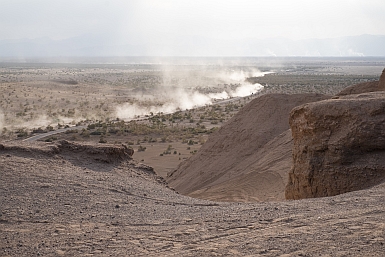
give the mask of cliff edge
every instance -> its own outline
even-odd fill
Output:
[[[370,187],[385,181],[385,92],[372,92],[362,94],[350,95],[328,100],[306,104],[292,109],[290,116],[290,125],[294,141],[293,156],[294,165],[289,174],[289,178],[285,193],[286,199],[295,199],[330,196]],[[384,82],[384,71],[380,79]]]

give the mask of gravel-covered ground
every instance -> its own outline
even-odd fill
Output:
[[[149,167],[136,163],[129,159],[106,162],[94,160],[90,154],[79,151],[75,154],[68,151],[51,151],[47,143],[25,143],[4,143],[0,150],[0,256],[7,256],[216,256],[384,256],[385,250],[385,185],[333,197],[292,201],[249,204],[209,202],[179,195],[167,187],[161,178],[155,176]]]

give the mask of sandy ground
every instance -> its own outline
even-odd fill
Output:
[[[169,143],[159,143],[155,144],[151,143],[145,144],[140,144],[146,148],[146,150],[142,152],[138,151],[138,147],[134,147],[135,153],[133,157],[134,159],[152,167],[153,167],[156,173],[157,174],[163,177],[167,177],[167,173],[174,171],[180,162],[185,160],[192,156],[194,151],[198,151],[202,145],[198,144],[192,145],[183,144],[180,142],[173,142]],[[161,155],[170,145],[172,146],[171,150],[171,154],[166,154]],[[178,153],[174,154],[175,150]]]
[[[153,167],[158,175],[164,176],[201,147],[200,143],[189,145],[182,140],[189,139],[199,142],[207,133],[192,136],[179,133],[156,134],[157,143],[144,142],[145,134],[106,134],[107,143],[119,145],[134,142],[134,159],[118,160],[109,163],[94,159],[90,154],[65,152],[51,152],[49,146],[55,143],[41,142],[7,142],[18,137],[16,129],[2,130],[1,144],[14,147],[0,148],[0,256],[232,256],[384,256],[385,248],[385,183],[369,189],[326,198],[291,201],[252,203],[230,203],[200,200],[178,194],[167,186],[162,178],[154,174],[151,168],[138,163],[142,162]],[[125,101],[132,101],[130,93],[143,88],[150,88],[159,82],[158,74],[141,68],[127,71],[121,68],[106,68],[101,66],[64,68],[60,66],[38,68],[33,65],[27,69],[6,66],[0,68],[0,122],[17,124],[30,129],[64,122],[75,123],[86,118],[103,121],[114,116],[114,106]],[[378,78],[377,66],[341,65],[297,63],[287,72],[259,78],[254,82],[265,83],[265,93],[299,93],[318,92],[332,94],[349,85]],[[101,136],[83,137],[79,131],[72,134],[59,134],[53,142],[64,139],[97,143]],[[207,110],[197,111],[193,126],[198,127],[196,123]],[[213,126],[207,116],[202,122],[207,128]],[[138,151],[137,140],[147,149],[143,152]],[[166,135],[171,137],[170,141],[160,142],[160,138]],[[171,144],[171,154],[160,156]],[[225,122],[238,109],[226,113]],[[51,122],[54,117],[60,117],[60,121]]]
[[[383,256],[385,249],[385,185],[333,197],[292,201],[248,204],[212,202],[190,198],[178,194],[166,187],[163,181],[146,168],[130,160],[116,161],[111,163],[97,162],[84,153],[73,154],[65,152],[54,153],[47,151],[46,143],[35,143],[29,146],[22,145],[17,148],[0,150],[0,198],[1,202],[0,223],[0,256],[204,256]]]

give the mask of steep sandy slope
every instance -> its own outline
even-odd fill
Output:
[[[284,190],[288,172],[291,168],[292,164],[292,140],[291,131],[287,130],[275,138],[259,149],[253,154],[245,158],[243,162],[239,163],[236,168],[240,175],[232,177],[228,180],[190,193],[189,196],[203,199],[221,201],[247,202],[260,201],[275,201],[284,199]]]
[[[171,187],[183,194],[205,199],[227,201],[253,201],[280,200],[284,199],[284,190],[288,173],[291,166],[291,143],[289,133],[283,133],[289,129],[289,113],[292,108],[305,103],[327,99],[327,96],[312,94],[297,94],[293,95],[279,94],[262,95],[248,104],[217,132],[210,136],[209,140],[204,144],[198,153],[179,166],[176,171],[170,174],[167,180]]]

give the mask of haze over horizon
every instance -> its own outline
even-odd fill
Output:
[[[188,1],[164,0],[122,1],[60,0],[56,1],[40,0],[33,1],[21,0],[3,0],[0,12],[0,57],[63,56],[385,56],[385,2],[380,0],[369,0],[364,2],[357,0],[333,0],[316,1],[294,0],[286,1],[280,0],[258,1],[245,0],[215,1]]]

